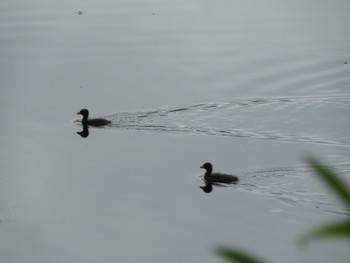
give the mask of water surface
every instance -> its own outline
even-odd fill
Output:
[[[349,1],[312,1],[166,1],[83,1],[3,0],[0,4],[0,116],[2,123],[0,131],[0,253],[4,262],[117,262],[222,262],[212,251],[219,244],[231,245],[255,252],[271,262],[343,262],[350,256],[347,244],[333,241],[316,243],[305,250],[298,249],[294,243],[302,233],[322,223],[343,218],[349,214],[302,161],[305,155],[312,154],[332,165],[345,181],[349,182],[350,161],[349,113],[350,103],[350,56]],[[210,193],[203,192],[203,172],[199,167],[208,160],[214,164],[214,170],[239,175],[240,184],[214,187]],[[93,116],[101,116],[112,120],[112,126],[91,129],[85,138],[76,133],[82,130],[75,113],[82,108],[88,108]]]

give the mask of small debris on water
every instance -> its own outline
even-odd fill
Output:
[[[81,15],[85,13],[82,11],[77,11],[76,13],[77,15]]]

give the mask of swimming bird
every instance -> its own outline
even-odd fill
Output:
[[[82,121],[81,121],[83,126],[85,125],[92,126],[96,127],[103,126],[107,125],[111,123],[111,121],[101,118],[88,119],[89,113],[90,112],[86,109],[82,109],[81,111],[77,113],[83,116]]]
[[[213,167],[211,163],[207,162],[200,167],[206,170],[206,172],[204,175],[204,179],[209,182],[213,183],[217,182],[218,183],[235,183],[239,180],[237,176],[219,173],[212,173]]]

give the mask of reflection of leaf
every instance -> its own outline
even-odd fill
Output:
[[[331,224],[318,228],[303,236],[299,243],[302,245],[306,245],[310,240],[315,239],[321,238],[336,237],[342,237],[349,238],[350,240],[350,220],[346,220],[348,221],[344,221]]]
[[[217,250],[217,254],[226,259],[230,262],[247,263],[263,263],[263,261],[257,259],[239,250],[231,249],[232,248],[219,247]]]
[[[337,177],[335,173],[315,159],[309,156],[306,160],[309,165],[314,169],[316,173],[335,193],[348,207],[350,210],[350,193],[343,182]]]

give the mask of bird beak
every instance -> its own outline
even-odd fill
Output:
[[[81,115],[80,111],[79,113],[78,111],[77,115]]]
[[[205,168],[202,166],[204,165],[200,166],[200,168]]]

